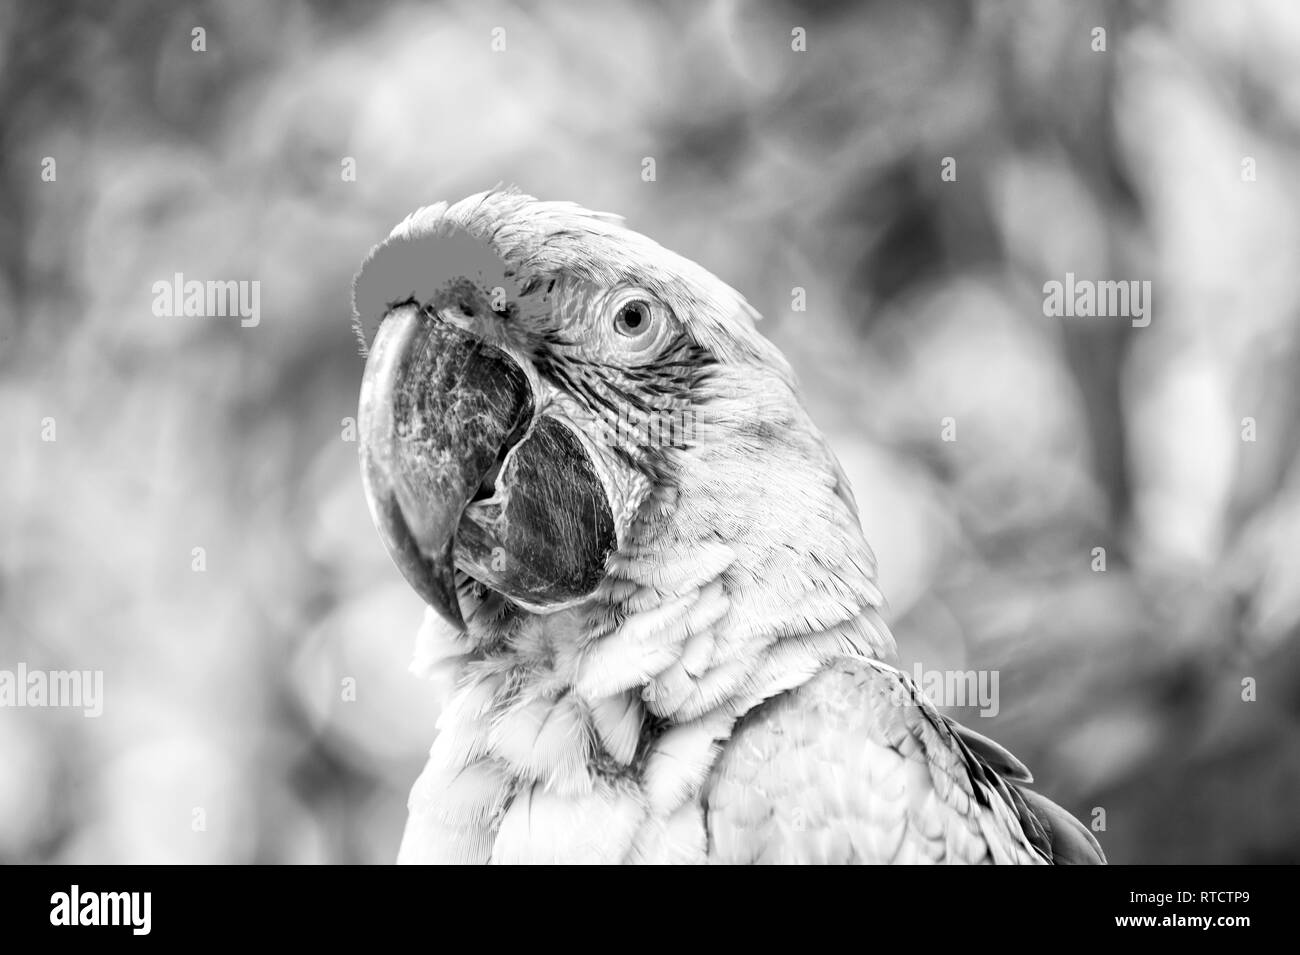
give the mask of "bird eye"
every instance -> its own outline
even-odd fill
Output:
[[[627,302],[622,305],[615,314],[614,321],[615,330],[621,335],[631,338],[637,338],[647,333],[652,328],[652,312],[649,303],[638,299]]]

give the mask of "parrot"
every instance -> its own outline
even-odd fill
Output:
[[[369,514],[395,568],[427,606],[416,653],[447,688],[426,765],[412,786],[398,864],[1105,864],[1101,848],[1084,824],[1031,788],[1027,767],[1001,745],[943,715],[900,668],[871,551],[846,474],[805,409],[791,365],[757,327],[759,314],[742,295],[700,265],[626,226],[620,217],[502,186],[456,201],[420,207],[369,253],[352,284],[353,325],[364,361],[356,423],[361,477]]]

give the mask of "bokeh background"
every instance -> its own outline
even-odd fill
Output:
[[[12,862],[391,862],[409,789],[433,735],[437,696],[407,669],[422,609],[388,562],[368,521],[345,419],[354,414],[361,364],[349,327],[349,280],[366,251],[413,207],[504,183],[610,211],[744,290],[801,376],[813,415],[832,438],[856,489],[906,667],[996,669],[1001,677],[999,715],[954,714],[1008,745],[1035,770],[1039,789],[1089,821],[1106,812],[1101,841],[1114,862],[1272,862],[1300,860],[1300,71],[1300,5],[1288,0],[1147,3],[1019,2],[694,3],[0,2],[0,667],[103,669],[105,713],[0,708],[0,860]],[[1044,317],[1042,284],[1065,276],[1153,282],[1152,324]],[[261,322],[154,316],[152,284],[179,272],[188,278],[261,281]],[[956,159],[957,182],[941,181],[943,157]],[[957,441],[941,441],[942,418],[957,420]],[[793,27],[807,30],[807,52],[791,50]],[[793,287],[806,289],[807,311],[791,310]],[[43,158],[56,159],[57,181],[41,181]]]

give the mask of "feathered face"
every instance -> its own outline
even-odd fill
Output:
[[[754,524],[770,513],[763,498],[783,491],[765,472],[789,459],[802,460],[804,470],[785,468],[806,492],[830,489],[851,509],[833,464],[799,410],[783,358],[754,331],[752,310],[738,294],[707,272],[605,216],[511,192],[492,192],[417,212],[371,255],[355,282],[357,333],[369,351],[360,400],[361,469],[372,516],[394,561],[417,592],[452,622],[462,623],[461,593],[489,589],[528,611],[547,613],[579,603],[596,591],[620,562],[635,561],[651,536],[676,542],[723,533],[719,523]]]

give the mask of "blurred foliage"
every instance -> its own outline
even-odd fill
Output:
[[[1103,844],[1114,862],[1300,861],[1300,384],[1300,182],[1300,5],[1285,0],[1130,4],[1044,0],[753,5],[736,2],[641,4],[30,2],[0,4],[0,514],[0,667],[103,668],[106,713],[0,709],[0,859],[10,861],[391,861],[409,788],[433,734],[437,700],[406,668],[421,608],[389,566],[369,524],[343,419],[353,414],[361,366],[348,325],[349,280],[368,248],[414,206],[504,183],[611,211],[745,291],[802,377],[810,407],[845,461],[878,555],[905,666],[999,669],[1003,703],[996,719],[955,713],[1010,746],[1036,771],[1039,788],[1087,820],[1104,808]],[[1042,284],[1065,275],[1153,281],[1153,323],[1044,318]],[[151,285],[174,275],[262,282],[262,322],[154,317]],[[793,25],[807,28],[808,52],[790,50]],[[657,158],[657,182],[640,180],[642,156]],[[940,181],[942,157],[957,158],[957,182]],[[792,287],[807,289],[808,311],[791,311]],[[1258,680],[1258,702],[1242,702],[1242,678]],[[1244,416],[1257,419],[1258,441],[1240,440]],[[942,418],[957,420],[958,441],[940,440]],[[45,156],[57,159],[57,182],[40,181]],[[341,180],[342,157],[356,158],[357,181]],[[1107,548],[1106,573],[1092,571],[1093,547]],[[191,50],[193,27],[207,30],[207,52]],[[489,49],[495,26],[506,28],[506,52]],[[207,572],[192,572],[192,548],[205,548]],[[1256,160],[1258,181],[1242,182],[1244,156]],[[1107,51],[1092,50],[1093,27],[1107,29]],[[57,442],[40,440],[44,418],[56,420]]]

